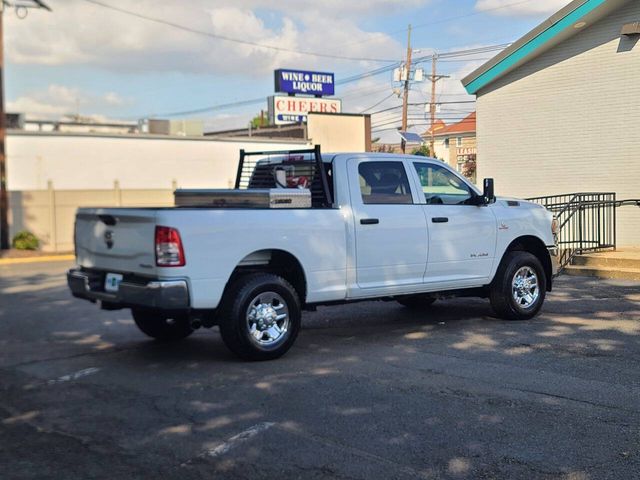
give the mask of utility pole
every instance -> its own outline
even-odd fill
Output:
[[[411,64],[412,59],[411,36],[412,27],[409,23],[408,29],[407,52],[406,64],[404,69],[405,79],[403,96],[402,119],[402,131],[406,132],[407,128],[408,102],[410,84]],[[406,147],[406,141],[402,138],[401,146],[403,154],[405,153]]]
[[[5,7],[15,7],[18,18],[24,18],[29,8],[37,8],[52,11],[42,0],[17,0],[13,3],[7,0],[0,0],[0,250],[6,250],[10,248],[8,217],[8,212],[9,208],[8,201],[7,181],[6,150],[5,142],[6,138],[6,116],[4,100],[4,47],[3,20]]]
[[[434,129],[436,110],[436,85],[437,81],[443,78],[449,78],[449,76],[443,75],[437,75],[437,62],[438,56],[436,52],[434,52],[432,58],[432,70],[430,78],[431,84],[430,118],[430,141],[429,154],[435,158],[435,133]]]
[[[430,132],[431,130],[429,153],[430,156],[435,158],[435,154],[434,150],[435,146],[434,129],[436,110],[436,85],[437,59],[437,54],[435,51],[432,58],[431,88],[430,118]]]
[[[4,1],[0,0],[0,250],[6,250],[10,248],[9,236],[8,213],[8,201],[6,163],[5,146],[5,139],[6,135],[5,128],[4,81],[4,44],[3,40],[4,36],[3,31]]]

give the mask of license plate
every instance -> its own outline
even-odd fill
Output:
[[[107,273],[105,280],[105,291],[110,292],[117,292],[124,275],[112,273]]]

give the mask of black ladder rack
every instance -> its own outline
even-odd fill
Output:
[[[272,175],[263,175],[259,178],[255,178],[256,170],[256,166],[261,158],[251,161],[251,157],[258,157],[308,155],[313,158],[307,160],[303,159],[295,165],[299,166],[305,163],[309,165],[308,176],[312,179],[310,188],[312,196],[312,202],[314,207],[329,208],[333,206],[332,194],[329,185],[328,175],[322,158],[320,145],[316,145],[313,149],[303,149],[272,151],[262,151],[248,152],[243,149],[240,150],[240,156],[235,184],[235,189],[247,189],[252,184],[260,183],[260,188],[267,188],[271,185],[261,183],[269,183],[273,181]]]

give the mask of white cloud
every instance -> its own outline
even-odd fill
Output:
[[[327,68],[335,66],[335,61],[323,58],[272,50],[213,39],[107,9],[78,0],[55,3],[55,12],[34,11],[24,22],[12,15],[6,14],[7,57],[10,62],[22,64],[57,65],[82,65],[97,66],[120,72],[172,71],[217,74],[263,75],[277,67],[291,65],[302,68]],[[356,22],[366,15],[376,15],[399,8],[417,7],[431,0],[370,0],[366,2],[352,2],[341,0],[238,0],[229,6],[217,7],[215,2],[196,0],[181,2],[166,0],[143,0],[131,2],[113,0],[111,5],[159,18],[205,32],[288,49],[320,52],[332,55],[356,57],[395,58],[402,54],[402,45],[384,33],[363,31]]]
[[[89,93],[77,88],[72,88],[56,84],[51,84],[46,89],[19,96],[15,100],[7,102],[7,111],[18,113],[25,113],[34,118],[57,118],[64,115],[79,114],[98,118],[95,111],[126,105],[129,101],[112,92],[108,92],[102,95]]]
[[[479,11],[486,11],[492,15],[509,16],[527,16],[550,15],[567,5],[571,0],[528,0],[523,1],[511,0],[477,0],[475,9]]]

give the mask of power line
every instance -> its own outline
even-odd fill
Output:
[[[159,114],[138,116],[134,118],[150,117],[155,116],[170,117],[199,114],[221,110],[241,106],[245,106],[257,104],[264,102],[265,97],[251,99],[205,107],[196,109]],[[395,62],[394,64],[381,67],[336,81],[336,85],[343,85],[348,83],[352,83],[359,80],[391,71],[398,66],[402,62]],[[510,44],[497,45],[468,49],[446,52],[448,53],[439,54],[438,58],[451,58],[451,57],[472,55],[476,53],[502,49]],[[433,55],[416,58],[416,62],[431,60]],[[96,0],[84,0],[88,2],[102,4]],[[451,102],[454,103],[475,103],[475,101],[469,101],[467,102]],[[437,102],[440,104],[445,104],[449,102]],[[374,114],[380,112],[371,112]]]
[[[534,1],[535,0],[520,0],[520,1],[499,6],[476,11],[466,14],[455,16],[447,17],[424,23],[415,25],[411,28],[417,29],[449,22],[470,17],[484,14],[488,12],[495,11],[516,6]],[[406,34],[407,30],[406,28],[390,32],[386,32],[386,35],[391,36],[402,34]],[[365,40],[360,40],[342,44],[345,46],[355,45],[367,42],[370,42],[370,38]]]
[[[353,61],[364,61],[390,63],[394,63],[397,61],[393,60],[371,58],[342,56],[316,52],[298,50],[255,42],[204,31],[163,19],[146,15],[104,3],[98,0],[84,0],[85,2],[108,9],[148,21],[172,27],[187,32],[208,37],[217,40],[224,41],[277,51],[292,53],[300,55],[307,55],[319,57]]]
[[[440,105],[455,104],[463,104],[476,103],[475,100],[464,100],[460,101],[435,102]],[[371,112],[372,115],[400,108],[402,108],[402,105],[387,108],[375,112]],[[432,103],[430,102],[423,102],[419,103],[409,103],[408,106],[422,106]]]
[[[205,113],[213,111],[222,110],[235,107],[251,105],[261,103],[265,101],[265,97],[264,97],[234,102],[206,107],[201,108],[197,109],[174,112],[160,114],[148,115],[154,117],[170,117],[190,115]]]
[[[382,85],[377,85],[370,88],[360,89],[350,89],[339,96],[343,99],[350,99],[359,98],[365,96],[369,96],[388,91],[390,87],[388,85],[380,86]]]
[[[462,116],[444,118],[450,122],[456,122],[452,124],[458,125],[471,124],[476,123],[476,119],[467,119],[468,115]],[[402,120],[401,118],[397,118],[393,120],[386,120],[372,125],[372,129],[376,129],[384,126],[396,124],[400,123]],[[427,120],[422,116],[412,116],[407,119],[412,120]],[[430,125],[430,123],[425,123],[426,125]]]
[[[396,94],[393,91],[392,93],[385,97],[381,100],[370,107],[369,107],[365,109],[360,112],[362,114],[373,108],[377,107],[378,106]]]
[[[488,8],[466,14],[456,16],[448,17],[437,20],[416,25],[413,27],[416,29],[448,22],[470,17],[484,14],[487,12],[496,11],[502,9],[520,5],[525,3],[529,3],[534,0],[522,0],[517,2],[507,4],[491,8]]]

